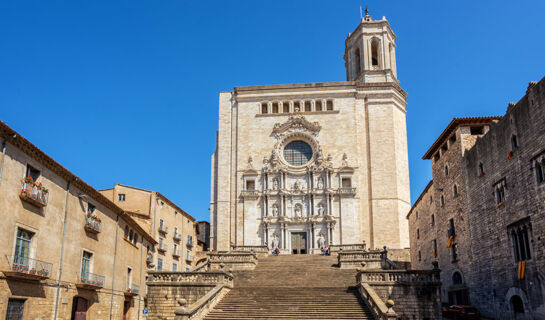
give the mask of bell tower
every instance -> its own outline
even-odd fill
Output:
[[[348,81],[358,81],[366,83],[379,82],[398,82],[397,78],[395,52],[395,43],[396,37],[390,27],[388,22],[384,16],[381,20],[373,20],[369,14],[368,9],[365,9],[365,15],[356,29],[353,33],[349,33],[345,43],[345,51],[344,58]]]

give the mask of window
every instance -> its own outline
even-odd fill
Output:
[[[535,166],[536,175],[536,179],[538,184],[542,183],[544,180],[544,173],[543,166],[540,162],[536,161]]]
[[[173,246],[173,250],[174,254],[177,254],[177,244],[174,244]]]
[[[133,230],[130,230],[129,233],[129,241],[132,242],[133,240],[134,235]]]
[[[451,246],[451,262],[453,263],[457,262],[457,244],[455,243],[454,242]]]
[[[510,234],[512,242],[514,253],[515,261],[520,262],[518,261],[523,261],[531,259],[531,254],[529,236],[529,231],[530,227],[529,223],[524,223],[526,224],[521,224],[510,228]]]
[[[246,190],[255,190],[255,181],[253,180],[247,180],[246,183]]]
[[[320,100],[316,100],[315,103],[316,111],[322,111],[323,109],[322,105],[322,101]]]
[[[177,263],[173,263],[172,266],[172,270],[173,272],[177,272],[178,270],[178,268]]]
[[[459,272],[455,272],[452,277],[452,284],[455,285],[459,285],[463,284],[463,282],[461,274]]]
[[[379,48],[378,50],[379,43],[378,39],[374,38],[371,42],[371,58],[372,66],[378,66],[379,64]]]
[[[432,245],[433,251],[432,253],[434,258],[437,258],[438,254],[437,249],[437,242],[434,238],[434,240],[432,240]]]
[[[482,126],[473,126],[475,127],[470,127],[470,134],[473,135],[480,135],[484,134],[484,127]]]
[[[129,234],[129,230],[128,226],[125,226],[124,233],[124,238],[128,239]]]
[[[164,207],[164,203],[162,200],[160,203],[160,207],[163,208]]]
[[[128,267],[127,270],[126,287],[127,289],[131,288],[132,278],[132,268]]]
[[[285,146],[283,151],[284,155],[284,159],[290,164],[294,166],[300,166],[306,164],[311,159],[313,154],[312,149],[306,142],[302,141],[292,141]]]
[[[443,144],[441,148],[442,154],[444,154],[447,150],[448,152],[448,146],[446,142],[445,144]]]
[[[433,226],[434,226],[435,222],[434,216],[432,213],[431,217],[431,221],[430,225]]]
[[[448,176],[449,174],[449,170],[448,165],[445,165],[445,176]]]
[[[455,232],[454,219],[450,218],[452,219],[449,219],[449,227],[448,234],[449,238],[451,236],[455,236]]]
[[[294,110],[302,112],[306,111],[303,107],[302,109],[299,101],[295,101],[294,104]]]
[[[88,204],[87,213],[93,214],[96,208],[95,207],[95,206],[89,203]]]
[[[289,113],[290,111],[289,104],[283,104],[283,113]],[[277,102],[273,102],[273,108],[276,104],[278,106],[279,103]]]
[[[440,198],[441,203],[441,207],[444,207],[445,203],[444,197],[442,194]]]
[[[118,194],[118,201],[123,202],[121,201],[125,201],[125,194]]]
[[[185,272],[188,272],[190,271],[190,269],[187,265],[185,270],[187,271]]]
[[[261,105],[261,113],[263,114],[267,114],[268,112],[268,106],[266,102],[263,102]],[[277,107],[279,106],[277,105],[276,105]],[[273,106],[274,108],[274,105]]]
[[[164,220],[162,219],[160,219],[159,224],[160,228],[163,228],[164,226]]]
[[[514,149],[518,148],[517,136],[516,135],[512,135],[511,140],[511,150],[516,150]]]
[[[454,134],[450,137],[449,142],[451,145],[455,143],[456,141],[456,134]]]
[[[6,316],[6,320],[23,320],[24,306],[25,300],[23,299],[14,299],[10,298],[8,301],[7,311]]]
[[[433,198],[434,197],[430,196],[430,204],[434,203],[433,202]]]
[[[33,181],[37,181],[40,175],[40,171],[30,165],[27,164],[26,172],[26,176],[29,177],[31,177]]]
[[[418,228],[416,231],[417,239],[420,239],[420,233]]]
[[[341,180],[341,184],[342,188],[351,188],[351,178],[345,177],[344,176]]]
[[[138,235],[135,231],[134,233],[133,244],[136,245],[138,241]]]
[[[273,105],[272,108],[272,113],[279,113],[279,109],[278,105]]]
[[[416,211],[415,216],[417,220],[418,218],[418,211]]]
[[[13,264],[18,264],[29,265],[30,252],[31,246],[31,240],[34,234],[30,232],[20,228],[18,228],[17,233],[15,249],[14,258]]]
[[[328,100],[327,99],[326,104],[327,111],[332,111],[333,109],[333,102],[332,100]]]
[[[484,175],[484,168],[483,163],[479,163],[478,168],[478,175],[480,176]]]
[[[89,274],[91,271],[92,264],[91,266],[92,258],[92,253],[85,251],[84,250],[82,257],[81,274],[81,278],[88,279],[89,279]]]
[[[440,152],[437,152],[434,156],[434,161],[437,162],[440,158]]]
[[[289,101],[285,101],[283,103],[284,109],[287,107],[289,111],[290,104]],[[293,112],[298,112],[301,110],[295,110],[295,109],[294,107]]]
[[[453,188],[453,196],[456,197],[458,196],[458,190],[457,185],[454,185]]]
[[[163,260],[162,258],[158,258],[157,261],[157,271],[162,271],[163,267]]]
[[[311,101],[305,101],[304,104],[305,108],[304,106],[304,111],[306,112],[310,112],[311,110]]]
[[[418,251],[418,261],[421,261],[422,260],[421,251]]]
[[[505,179],[502,179],[500,182],[496,183],[494,187],[494,191],[496,199],[496,203],[498,207],[499,207],[504,204],[505,198]]]

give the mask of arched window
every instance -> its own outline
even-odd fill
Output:
[[[279,111],[278,105],[277,104],[273,104],[272,109],[272,113],[278,113]]]
[[[134,236],[133,243],[136,244],[137,244],[138,240],[138,234],[135,233]]]
[[[129,230],[128,226],[126,226],[124,232],[124,236],[127,238],[129,234]]]
[[[268,112],[268,107],[266,102],[263,102],[261,105],[261,113],[263,114],[267,114]]]
[[[353,53],[354,61],[355,76],[357,77],[360,73],[361,69],[360,52],[359,48],[356,48]]]
[[[459,272],[455,272],[452,277],[452,284],[455,285],[459,285],[463,283],[462,277],[460,273]]]
[[[442,194],[440,199],[441,203],[441,207],[444,207],[445,203],[444,197]]]
[[[512,135],[511,140],[511,150],[515,150],[518,146],[517,137],[516,135]]]
[[[378,39],[374,38],[371,42],[371,60],[372,66],[379,66],[379,43]]]
[[[453,188],[453,194],[455,197],[458,196],[458,190],[457,185],[454,185]]]
[[[133,241],[133,232],[134,231],[130,230],[129,235],[129,240],[132,241]]]

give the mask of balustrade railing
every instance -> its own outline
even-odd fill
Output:
[[[366,249],[366,244],[364,243],[360,243],[358,244],[350,244],[334,245],[330,245],[330,252],[333,253],[339,252],[342,248],[342,251],[364,250]]]
[[[98,275],[91,273],[81,273],[80,278],[80,284],[86,287],[91,288],[102,288],[104,285],[105,277],[100,275]]]
[[[21,199],[39,207],[43,207],[47,205],[48,199],[48,190],[39,183],[34,182],[29,176],[23,180],[22,185],[20,196]]]
[[[182,239],[182,234],[181,234],[176,231],[173,236],[174,239],[178,241],[181,241]]]
[[[337,193],[343,195],[351,195],[356,193],[356,188],[350,188],[342,187],[337,189]]]
[[[439,273],[434,270],[360,270],[358,274],[358,283],[398,283],[411,284],[434,283],[440,283]]]
[[[233,275],[223,271],[192,272],[157,272],[152,271],[148,272],[147,285],[162,285],[173,282],[177,283],[196,284],[207,284],[214,285],[222,283],[232,284],[233,280]]]
[[[87,214],[84,227],[87,231],[95,233],[100,233],[101,231],[101,220],[95,215],[91,214]]]
[[[50,263],[22,256],[11,255],[13,256],[7,256],[9,268],[10,269],[3,273],[16,277],[19,276],[26,278],[45,279],[50,277],[52,269],[52,263]]]
[[[158,231],[161,232],[165,234],[169,233],[168,232],[168,227],[164,225],[161,225],[160,223]]]
[[[266,245],[261,246],[257,245],[253,246],[249,245],[232,245],[231,248],[234,251],[247,252],[264,253],[268,253],[268,249]]]
[[[260,196],[260,192],[256,190],[242,190],[241,192],[241,196],[245,198],[256,198]]]

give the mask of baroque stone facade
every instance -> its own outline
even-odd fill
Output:
[[[347,71],[347,82],[341,82],[235,87],[233,91],[219,93],[219,127],[216,150],[212,157],[211,217],[211,246],[214,250],[227,251],[233,246],[266,246],[280,249],[281,253],[312,253],[327,245],[366,243],[370,248],[386,246],[394,248],[408,247],[408,226],[405,217],[410,207],[410,203],[405,116],[406,112],[406,94],[398,85],[395,63],[395,36],[386,20],[374,21],[368,15],[346,40],[345,58]]]
[[[475,305],[485,316],[503,319],[545,319],[545,268],[544,251],[545,209],[544,205],[545,137],[545,78],[538,83],[531,82],[525,95],[518,103],[510,103],[504,117],[455,119],[425,155],[424,159],[432,159],[433,180],[417,201],[408,215],[410,227],[412,265],[417,268],[426,267],[432,261],[437,260],[442,270],[442,297],[444,302]],[[430,215],[434,215],[435,222],[431,223]],[[437,244],[437,251],[433,247],[434,239]],[[451,137],[456,137],[451,147]],[[458,194],[454,197],[454,185]],[[490,124],[483,123],[487,118]]]

